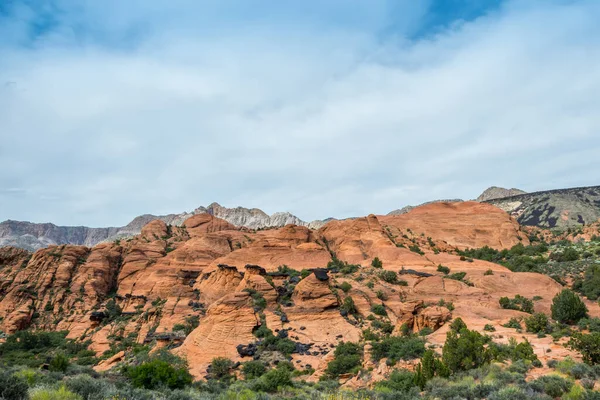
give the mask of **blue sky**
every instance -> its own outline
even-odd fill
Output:
[[[0,218],[97,226],[122,225],[138,214],[180,212],[216,201],[226,206],[260,207],[268,212],[289,211],[306,220],[380,213],[438,198],[473,198],[490,185],[518,187],[527,191],[598,184],[600,144],[600,52],[599,1],[481,1],[461,0],[414,1],[277,1],[107,0],[102,2],[66,0],[31,1],[7,0],[0,5]]]

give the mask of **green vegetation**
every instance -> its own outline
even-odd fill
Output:
[[[442,265],[440,265],[442,264],[438,265],[437,270],[439,272],[441,272],[446,275],[450,273],[450,268]]]
[[[347,373],[356,373],[360,368],[363,350],[361,346],[355,343],[349,342],[341,342],[336,348],[334,352],[334,359],[328,363],[326,370],[326,375],[331,378]]]
[[[376,315],[383,316],[387,316],[387,312],[384,305],[382,304],[374,304],[371,308],[371,312],[372,312]]]
[[[399,280],[398,281],[398,276],[396,272],[392,271],[384,271],[379,274],[380,279],[381,279],[386,282],[392,284],[397,284]]]
[[[564,289],[559,294],[554,297],[551,308],[553,319],[562,323],[569,324],[575,324],[581,319],[587,317],[587,308],[581,299],[572,291],[568,289]]]
[[[447,333],[447,337],[444,345],[442,358],[444,363],[451,373],[454,373],[471,369],[476,368],[491,360],[491,354],[485,345],[488,343],[488,339],[476,331],[469,330],[460,318],[453,322],[452,329]]]
[[[381,260],[377,257],[375,257],[372,261],[371,266],[375,268],[383,268],[383,264]]]
[[[130,380],[134,387],[149,389],[155,389],[163,387],[171,389],[181,389],[192,383],[192,378],[186,367],[175,367],[163,360],[155,359],[136,366],[126,368],[125,374]]]
[[[499,301],[500,306],[505,309],[509,309],[521,311],[528,313],[533,313],[533,301],[522,296],[518,294],[512,299],[507,298],[509,297],[501,297]]]
[[[546,314],[542,313],[536,313],[531,316],[526,318],[525,321],[526,331],[534,333],[548,333],[550,329],[550,325],[549,320]]]
[[[411,360],[421,357],[425,351],[424,340],[416,336],[390,336],[382,339],[381,341],[372,343],[371,356],[377,361],[387,357],[388,364],[392,365],[401,360]]]
[[[424,255],[425,254],[420,248],[417,244],[414,244],[409,246],[409,250],[416,253],[420,255]]]
[[[345,293],[347,293],[352,287],[352,285],[351,284],[347,282],[343,282],[343,283],[339,285],[339,288]]]

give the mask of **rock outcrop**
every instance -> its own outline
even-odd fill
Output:
[[[476,201],[480,202],[503,198],[510,197],[518,195],[525,194],[526,192],[522,190],[514,188],[509,189],[493,186],[485,190],[481,195],[477,197]]]
[[[514,273],[502,266],[480,260],[466,261],[454,253],[455,248],[488,246],[502,248],[529,241],[515,220],[498,208],[482,202],[431,203],[401,215],[364,217],[331,222],[317,230],[295,225],[256,231],[240,227],[208,213],[192,214],[177,227],[160,220],[149,221],[133,238],[99,244],[93,247],[73,245],[50,246],[32,253],[18,248],[0,248],[0,330],[9,334],[21,329],[67,330],[69,338],[91,342],[89,349],[107,359],[95,368],[106,371],[129,359],[129,351],[119,352],[127,342],[146,343],[155,351],[164,348],[186,357],[196,379],[203,379],[214,357],[227,357],[241,362],[257,357],[269,364],[290,358],[297,369],[318,371],[306,378],[315,381],[325,369],[335,347],[342,341],[360,341],[363,329],[385,329],[399,333],[403,325],[415,332],[431,329],[427,341],[437,347],[443,343],[449,319],[461,316],[474,330],[493,322],[505,339],[525,334],[537,351],[541,349],[540,338],[498,326],[511,318],[523,316],[520,311],[500,309],[498,301],[501,296],[541,296],[535,304],[536,311],[548,312],[553,297],[562,287],[548,276],[530,273]],[[263,347],[257,333],[267,328],[280,339],[290,339],[292,348],[287,353]],[[450,279],[436,268],[442,263],[453,273],[464,272],[464,280]],[[393,367],[373,366],[381,378]],[[591,303],[589,313],[595,317],[600,309]],[[361,381],[348,376],[348,385],[361,385]],[[386,311],[375,316],[374,305]]]
[[[521,225],[563,229],[571,227],[578,227],[596,222],[600,217],[600,186],[543,191],[523,194],[498,199],[486,200],[487,203],[494,205],[505,211],[515,218]]]

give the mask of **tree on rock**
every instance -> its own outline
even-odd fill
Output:
[[[559,294],[554,297],[551,308],[552,318],[562,323],[569,324],[577,323],[581,319],[587,317],[587,308],[583,302],[576,293],[568,289],[564,289]]]

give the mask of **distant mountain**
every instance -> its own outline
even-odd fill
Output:
[[[444,199],[440,200],[435,200],[423,203],[416,206],[411,206],[411,205],[403,207],[403,208],[391,211],[387,215],[391,216],[392,215],[399,215],[408,213],[408,212],[417,207],[418,207],[429,204],[438,203],[447,203],[462,202],[465,200],[459,199],[450,199],[442,200]]]
[[[515,188],[507,189],[504,188],[493,186],[485,190],[475,201],[482,202],[495,199],[504,198],[523,194],[527,192]]]
[[[536,226],[544,228],[556,228],[561,229],[594,223],[600,219],[600,186],[551,190],[522,194],[496,199],[484,200],[485,203],[493,204],[511,214],[521,225]]]
[[[36,223],[8,220],[0,223],[0,246],[12,246],[26,249],[32,251],[52,245],[59,244],[69,244],[84,245],[90,247],[98,243],[139,234],[143,226],[153,220],[159,219],[170,225],[180,225],[191,216],[202,213],[207,213],[236,225],[254,229],[260,229],[284,226],[288,224],[307,226],[313,229],[318,229],[331,219],[306,222],[287,212],[276,212],[270,216],[260,209],[250,209],[242,207],[229,208],[223,207],[217,203],[213,203],[206,207],[200,207],[191,212],[158,216],[150,214],[145,214],[137,217],[123,227],[91,228],[83,226],[74,227],[66,226],[58,226],[51,223]]]

